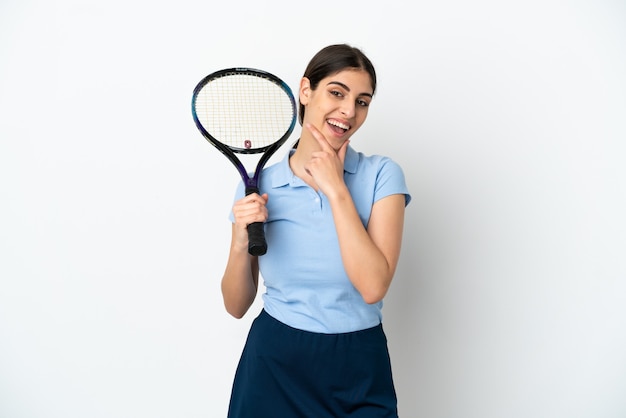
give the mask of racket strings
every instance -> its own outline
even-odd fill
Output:
[[[281,86],[268,79],[251,74],[232,74],[215,79],[207,83],[199,92],[196,99],[196,113],[205,130],[217,140],[230,147],[250,150],[259,149],[270,145],[282,138],[285,133],[290,129],[294,115],[294,110],[290,97]]]

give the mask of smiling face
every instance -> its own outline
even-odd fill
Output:
[[[345,69],[321,80],[314,91],[308,78],[303,77],[300,87],[300,103],[307,108],[304,117],[304,123],[310,123],[321,131],[333,148],[337,149],[356,132],[365,121],[373,94],[372,80],[367,72],[360,69]]]

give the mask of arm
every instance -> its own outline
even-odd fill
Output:
[[[247,225],[253,222],[264,222],[267,218],[267,211],[265,205],[267,201],[267,195],[260,196],[256,193],[242,199],[235,203],[233,210],[235,221],[232,226],[232,235],[228,260],[221,283],[221,287],[225,308],[228,313],[237,318],[243,317],[254,301],[257,293],[259,269],[258,264],[258,257],[251,256],[248,252],[248,244]]]
[[[328,197],[331,207],[338,237],[342,260],[348,277],[367,303],[375,303],[383,299],[391,283],[399,259],[403,228],[405,205],[405,196],[401,194],[391,195],[379,200],[373,205],[367,229],[363,226],[348,189],[343,179],[343,165],[348,145],[347,140],[338,151],[334,150],[319,131],[312,126],[306,125],[320,145],[321,151],[313,152],[311,160],[304,166],[313,177],[317,185]]]
[[[374,204],[367,230],[363,226],[352,200],[346,188],[345,192],[340,192],[329,198],[331,205],[335,222],[343,264],[348,276],[355,287],[367,303],[375,303],[383,299],[388,290],[395,272],[400,253],[405,209],[405,196],[398,194],[389,196],[382,199]]]

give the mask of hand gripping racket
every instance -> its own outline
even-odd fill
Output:
[[[202,79],[194,89],[192,101],[192,113],[196,126],[207,140],[227,157],[236,167],[244,183],[246,195],[259,192],[258,183],[262,169],[272,155],[286,140],[294,129],[297,114],[295,102],[292,92],[286,83],[277,77],[264,71],[247,68],[231,68],[215,72]],[[256,256],[265,254],[267,250],[263,223],[257,222],[248,225],[249,244],[248,249],[249,253]],[[262,154],[253,173],[251,177],[236,154]]]

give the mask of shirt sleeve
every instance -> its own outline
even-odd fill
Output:
[[[411,196],[408,190],[402,168],[394,161],[388,158],[384,158],[381,163],[377,176],[374,198],[374,202],[375,202],[385,197],[395,194],[403,194],[405,197],[405,206],[408,205],[411,200]]]

